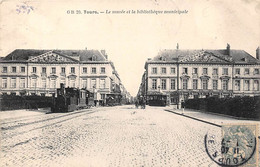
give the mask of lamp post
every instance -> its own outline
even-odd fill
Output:
[[[93,85],[93,89],[94,99],[95,107],[97,103],[97,98],[96,87],[97,86]]]

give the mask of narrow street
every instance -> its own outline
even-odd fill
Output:
[[[1,123],[1,154],[0,165],[5,166],[103,166],[160,166],[217,166],[209,157],[205,151],[204,141],[204,137],[209,131],[212,133],[219,131],[219,127],[215,126],[165,111],[163,107],[148,107],[145,109],[135,109],[133,105],[128,106],[106,107],[88,109],[67,113],[61,113],[45,114],[44,112],[28,111],[9,111],[0,113]]]

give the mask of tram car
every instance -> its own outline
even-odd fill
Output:
[[[106,99],[106,105],[111,106],[121,105],[121,98],[122,98],[121,94],[117,94],[114,93],[110,94],[105,95],[107,96]]]
[[[53,112],[70,112],[78,109],[87,108],[88,108],[92,105],[89,105],[93,99],[91,99],[91,93],[85,89],[69,88],[65,88],[63,84],[61,84],[61,88],[58,88],[57,91],[57,96],[52,98],[54,99],[53,100],[51,110]]]
[[[160,94],[156,94],[154,95],[148,95],[147,97],[147,101],[150,107],[151,106],[166,106],[167,102],[167,96],[165,95]]]

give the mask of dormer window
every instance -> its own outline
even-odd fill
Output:
[[[73,56],[78,55],[77,52],[72,52],[72,54]]]
[[[92,55],[92,61],[96,61],[96,55]]]
[[[247,62],[247,57],[246,59],[245,57],[241,59],[242,61]]]

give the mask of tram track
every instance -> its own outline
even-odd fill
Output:
[[[21,121],[24,121],[32,119],[39,117],[43,117],[43,114],[39,114],[35,115],[25,116],[12,118],[1,120],[1,125],[9,124],[14,123]],[[12,121],[5,121],[7,120],[14,120]]]
[[[93,111],[91,112],[85,113],[78,115],[77,115],[73,117],[62,120],[48,124],[41,126],[33,128],[28,130],[15,133],[4,136],[2,136],[2,139],[11,138],[19,135],[23,135],[24,134],[32,131],[37,130],[51,126],[64,122],[68,121],[72,119],[80,117],[86,115],[91,114],[97,111]]]
[[[31,119],[24,119],[27,120],[32,120],[32,119],[35,121],[27,122],[22,122],[25,120],[19,120],[12,122],[11,122],[8,124],[14,123],[18,123],[14,125],[12,125],[2,126],[3,125],[5,124],[1,124],[1,128],[2,131],[8,130],[12,130],[16,128],[33,124],[44,122],[51,120],[57,119],[72,115],[84,112],[87,110],[81,110],[81,111],[66,113],[68,114],[64,115],[63,114],[59,116],[53,115],[55,116],[49,117],[52,115],[44,115],[44,118],[41,117],[40,120],[35,120],[33,119],[34,117]],[[41,116],[43,116],[42,114]]]
[[[3,129],[1,130],[2,132],[1,137],[3,140],[30,132],[36,130],[51,126],[67,121],[71,120],[75,118],[90,114],[91,114],[98,111],[99,110],[81,110],[83,111],[72,112],[65,115],[58,116],[51,118],[49,118],[42,120],[30,122],[24,124],[20,124],[13,126],[12,126],[7,129]],[[26,129],[28,130],[23,130]],[[43,123],[45,124],[42,124]]]

